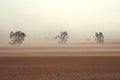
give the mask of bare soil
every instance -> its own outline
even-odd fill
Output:
[[[0,80],[120,80],[120,47],[119,45],[109,46],[92,46],[89,45],[85,46],[52,46],[26,47],[0,47]]]
[[[120,80],[120,57],[3,57],[1,58],[0,59],[0,80]]]

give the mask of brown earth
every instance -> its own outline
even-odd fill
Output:
[[[92,46],[86,45],[88,46],[49,46],[29,47],[0,47],[0,80],[120,80],[120,47],[119,45],[105,46]]]
[[[1,58],[0,59],[0,80],[120,80],[120,57],[3,57]]]

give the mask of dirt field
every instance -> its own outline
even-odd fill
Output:
[[[120,47],[117,43],[117,45],[106,45],[102,46],[94,45],[77,45],[57,46],[41,46],[37,47],[33,46],[29,47],[0,47],[0,80],[120,80]]]
[[[120,80],[120,57],[27,57],[17,58],[13,57],[15,58],[0,58],[0,80]]]

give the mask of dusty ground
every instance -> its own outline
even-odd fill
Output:
[[[49,56],[53,57],[54,56],[120,56],[120,43],[116,44],[118,43],[114,44],[102,44],[104,45],[100,44],[102,45],[94,44],[73,44],[61,45],[57,45],[53,44],[52,46],[52,44],[48,45],[39,44],[35,45],[31,45],[27,46],[29,45],[19,46],[21,47],[17,46],[8,46],[0,47],[0,57],[5,57],[3,56],[7,57],[5,56],[10,57],[14,57],[12,56],[17,57],[15,56],[22,57],[34,57]]]
[[[55,46],[35,46],[27,47],[29,46],[19,47],[0,47],[0,80],[120,80],[120,48],[119,44],[115,45],[106,45],[102,46],[94,45],[75,45],[59,46],[53,45]]]
[[[13,57],[15,58],[0,58],[0,80],[120,80],[120,57],[27,57],[17,58]]]

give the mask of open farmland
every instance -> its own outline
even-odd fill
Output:
[[[14,47],[0,47],[0,80],[120,80],[120,48],[119,44],[115,44],[97,45],[93,44],[95,45],[88,44],[90,45],[84,44],[86,45],[80,44],[78,45],[62,45],[64,46],[58,45],[50,45],[38,46],[34,46]]]

